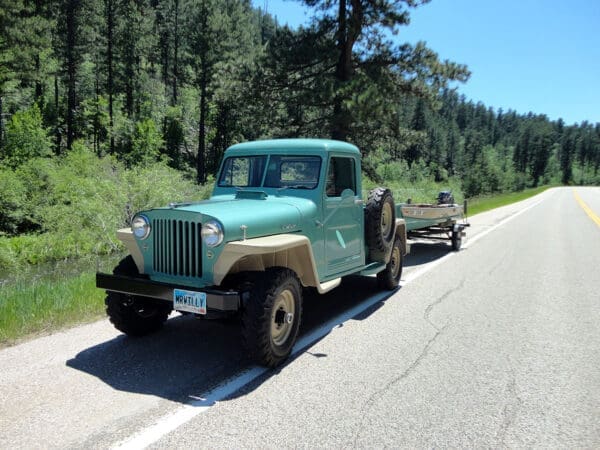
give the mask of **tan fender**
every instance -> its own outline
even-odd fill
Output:
[[[133,258],[136,265],[140,274],[144,274],[144,262],[143,257],[139,248],[137,244],[131,228],[126,228],[117,230],[117,238],[122,241]]]
[[[339,285],[341,280],[333,280],[322,285],[319,282],[311,246],[308,238],[304,236],[295,234],[283,234],[232,242],[226,244],[213,269],[215,285],[219,285],[227,274],[245,271],[263,271],[269,267],[285,267],[295,271],[303,286],[314,286],[321,292],[325,292]]]

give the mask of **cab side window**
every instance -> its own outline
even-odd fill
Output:
[[[329,162],[329,166],[326,183],[326,195],[329,197],[339,197],[344,190],[351,189],[356,195],[355,163],[354,159],[343,157],[332,157]]]

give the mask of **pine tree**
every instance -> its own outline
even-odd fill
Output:
[[[11,90],[16,92],[29,90],[33,88],[33,96],[36,101],[41,103],[44,89],[44,81],[49,75],[48,67],[44,64],[49,57],[51,46],[50,31],[53,26],[49,11],[51,7],[50,2],[14,0],[0,0],[0,149],[2,148],[4,136],[4,96]]]
[[[294,34],[284,28],[281,39],[273,44],[282,46],[282,53],[294,52],[285,58],[294,64],[283,64],[288,70],[275,70],[273,84],[287,90],[290,98],[286,103],[286,107],[292,107],[300,121],[325,122],[332,138],[360,142],[361,136],[367,130],[377,132],[374,128],[383,123],[388,127],[393,128],[394,107],[390,107],[403,94],[413,94],[435,103],[439,92],[452,80],[465,81],[469,75],[465,66],[447,62],[440,62],[436,54],[421,43],[414,46],[407,44],[395,46],[386,38],[385,31],[397,32],[399,27],[409,23],[409,9],[419,4],[412,0],[384,0],[376,2],[365,0],[303,0],[307,6],[318,11],[310,27],[300,30]],[[309,97],[301,94],[307,89],[312,93]]]

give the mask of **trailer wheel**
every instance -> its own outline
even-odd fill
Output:
[[[454,251],[459,251],[461,247],[462,243],[462,231],[458,230],[459,231],[452,231],[451,239],[452,249]]]
[[[243,343],[249,355],[256,363],[269,367],[276,367],[289,357],[298,334],[302,311],[302,297],[300,283],[294,272],[288,269],[279,268],[277,269],[268,269],[256,279],[242,313],[242,333]]]
[[[386,265],[385,269],[377,274],[378,285],[381,289],[392,290],[396,289],[398,287],[401,277],[403,264],[402,247],[400,239],[396,236],[389,263]]]
[[[394,201],[390,189],[379,187],[370,191],[365,211],[365,227],[366,241],[369,252],[369,256],[372,261],[385,262],[385,256],[387,255],[394,243],[396,215]]]
[[[120,331],[130,336],[141,336],[149,334],[156,331],[161,328],[163,324],[167,319],[172,309],[169,303],[156,301],[150,298],[108,291],[105,301],[106,307],[106,311],[111,323]],[[113,273],[117,275],[123,275],[134,276],[139,275],[136,265],[131,256],[127,256],[114,268]]]

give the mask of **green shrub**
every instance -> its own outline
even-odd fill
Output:
[[[443,190],[451,190],[457,202],[463,201],[463,194],[460,180],[455,177],[449,177],[443,181],[435,181],[436,177],[442,172],[433,173],[423,160],[418,160],[410,166],[403,160],[399,160],[385,163],[379,163],[376,170],[377,176],[383,181],[380,183],[376,183],[363,174],[363,197],[366,198],[369,190],[379,185],[386,186],[392,190],[396,203],[406,202],[409,198],[414,203],[431,203],[436,201],[438,193]]]
[[[24,111],[19,111],[12,115],[6,126],[5,137],[5,141],[0,154],[0,158],[7,165],[14,168],[18,166],[31,158],[51,155],[51,141],[47,131],[43,126],[41,114],[38,106],[34,104],[32,107]]]
[[[25,206],[27,190],[24,183],[18,175],[11,170],[0,169],[0,235],[5,234],[14,234],[25,221],[27,213]]]
[[[133,134],[131,138],[131,151],[124,155],[124,160],[128,166],[146,166],[155,162],[158,158],[164,142],[162,136],[153,120],[149,118],[136,123]]]

